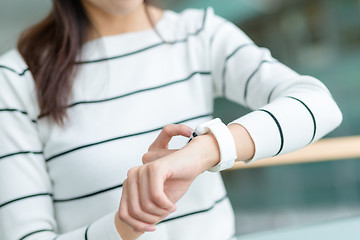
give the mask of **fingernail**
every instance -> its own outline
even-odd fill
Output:
[[[154,227],[147,227],[146,230],[148,232],[152,232],[156,230]]]

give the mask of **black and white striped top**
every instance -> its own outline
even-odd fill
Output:
[[[102,38],[86,43],[83,56],[78,60],[81,67],[76,77],[72,98],[68,108],[69,119],[65,127],[59,127],[46,119],[36,120],[39,112],[31,73],[17,51],[11,51],[0,58],[0,240],[23,239],[120,239],[113,224],[114,215],[118,207],[122,185],[128,169],[141,164],[141,158],[164,125],[172,123],[184,123],[194,128],[197,124],[211,119],[214,97],[222,96],[256,110],[236,120],[248,130],[254,141],[256,149],[254,160],[284,153],[300,148],[320,138],[340,124],[342,115],[325,86],[313,77],[301,76],[271,57],[268,50],[258,47],[236,26],[213,14],[213,10],[187,10],[179,14],[167,10],[156,26],[166,42],[162,42],[152,29]],[[158,225],[156,232],[144,234],[140,239],[173,240],[230,239],[234,233],[233,213],[219,173],[206,172],[197,178],[183,198],[177,204],[178,210]],[[188,140],[178,136],[171,142],[170,147],[182,147]]]

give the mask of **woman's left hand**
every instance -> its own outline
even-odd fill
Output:
[[[122,195],[118,214],[121,220],[129,225],[138,232],[155,231],[155,224],[159,222],[176,209],[175,203],[183,196],[195,178],[200,174],[215,165],[219,160],[219,150],[217,146],[216,139],[210,134],[197,137],[183,148],[179,150],[175,151],[167,149],[167,144],[171,138],[169,134],[159,134],[159,136],[149,149],[149,153],[143,157],[144,165],[130,169],[128,173],[128,177],[124,183]]]

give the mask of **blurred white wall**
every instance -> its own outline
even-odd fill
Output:
[[[29,26],[34,24],[42,18],[48,13],[51,6],[51,0],[0,0],[0,55],[10,49],[16,46],[17,39],[22,30]]]

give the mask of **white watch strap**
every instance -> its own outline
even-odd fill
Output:
[[[215,137],[217,141],[219,147],[220,153],[220,162],[215,166],[208,170],[214,172],[221,171],[232,167],[237,157],[235,143],[232,135],[230,131],[226,125],[218,118],[217,118],[201,124],[196,127],[195,132],[198,135],[202,135],[211,132]]]

